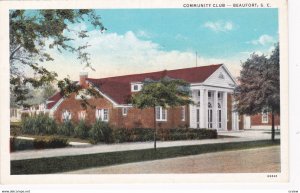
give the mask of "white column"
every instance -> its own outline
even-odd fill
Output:
[[[191,104],[189,105],[190,119],[190,128],[196,128],[196,106]],[[195,103],[195,96],[194,98],[195,94],[195,90],[192,90],[192,99]]]
[[[238,119],[237,112],[234,111],[235,101],[232,95],[232,130],[234,131],[238,130]]]
[[[222,97],[223,102],[222,107],[222,113],[223,111],[222,116],[222,128],[223,130],[227,130],[227,110],[228,112],[227,105],[227,92],[223,92]]]
[[[200,128],[207,128],[206,114],[207,112],[206,108],[207,106],[207,91],[203,89],[200,89]]]
[[[197,123],[197,128],[201,128],[200,121],[201,123],[201,115],[199,114],[201,114],[200,110],[201,106],[200,108],[201,105],[198,106],[197,104],[196,115]],[[201,91],[199,90],[198,89],[196,95],[197,101],[198,104],[198,102],[201,103]],[[200,97],[199,95],[200,92]]]
[[[213,129],[218,129],[218,122],[217,118],[218,114],[218,91],[214,91],[213,98],[214,96],[213,100],[214,100],[213,104],[214,102],[213,107]]]

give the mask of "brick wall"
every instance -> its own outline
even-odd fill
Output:
[[[86,110],[86,116],[85,120],[89,123],[94,123],[96,119],[95,109],[90,107],[86,109],[84,109],[81,105],[81,100],[76,100],[75,97],[76,93],[69,95],[69,97],[64,99],[64,100],[58,107],[54,114],[55,119],[59,122],[62,122],[62,113],[66,110],[68,110],[72,115],[72,121],[76,123],[79,121],[78,114],[78,112]],[[113,106],[111,102],[110,102],[104,98],[94,98],[88,100],[89,103],[97,108],[102,108],[109,109],[109,114],[111,114]]]
[[[122,115],[122,108],[114,108],[111,102],[104,98],[95,98],[87,100],[89,103],[97,108],[102,109],[109,109],[109,124],[115,127],[130,128],[142,127],[147,128],[154,128],[154,110],[151,108],[141,110],[136,108],[129,108],[127,115]],[[78,112],[82,111],[86,111],[86,116],[85,121],[91,124],[96,121],[95,109],[90,107],[86,109],[81,107],[81,101],[75,99],[75,94],[72,94],[61,103],[53,115],[58,122],[62,122],[62,113],[67,109],[72,115],[72,122],[78,123],[79,121]],[[157,128],[171,128],[189,126],[189,110],[187,105],[185,111],[185,121],[181,120],[181,107],[169,108],[167,114],[167,121],[157,122]]]
[[[267,125],[270,126],[272,125],[272,117],[271,113],[268,113],[268,123],[262,123],[262,114],[252,115],[251,118],[251,126]],[[275,125],[280,125],[280,117],[277,115],[276,114],[274,118],[275,122],[274,121]]]

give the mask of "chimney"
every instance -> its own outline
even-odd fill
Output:
[[[88,77],[88,72],[80,72],[80,76],[79,83],[82,87],[86,87],[87,85],[86,80]]]

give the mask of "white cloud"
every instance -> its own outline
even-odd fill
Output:
[[[254,49],[246,51],[239,52],[241,60],[245,61],[248,58],[254,53],[258,55],[264,55],[268,57],[270,57],[271,56],[273,51],[275,48],[274,44],[273,46],[272,44],[271,46],[260,49]]]
[[[138,30],[136,34],[138,38],[139,37],[146,38],[151,38],[151,34],[149,32],[142,30]]]
[[[92,66],[97,70],[89,72],[89,77],[97,78],[114,76],[128,74],[139,73],[169,69],[167,70],[192,67],[196,65],[195,61],[196,57],[194,51],[180,51],[176,50],[168,51],[162,50],[160,45],[152,41],[139,39],[136,33],[129,31],[124,34],[110,33],[106,33],[102,34],[95,30],[90,32],[88,41],[91,46],[87,50],[91,55]],[[83,65],[77,60],[75,55],[67,54],[69,55],[63,55],[53,51],[50,53],[54,56],[55,61],[47,63],[47,67],[57,72],[61,78],[69,75],[73,80],[78,80],[78,73],[83,70]],[[239,67],[240,63],[238,59],[211,58],[203,57],[198,52],[198,66],[205,65],[223,63],[230,69],[235,76],[237,76],[239,72]],[[87,40],[78,39],[75,43],[79,45],[84,44]]]
[[[205,23],[204,26],[205,27],[215,32],[225,32],[230,31],[234,29],[234,24],[230,21],[217,21],[215,22],[209,21]]]
[[[271,36],[266,34],[262,34],[264,35],[261,35],[258,39],[250,41],[250,43],[252,43],[254,45],[263,45],[263,46],[275,43],[275,41],[274,37]]]

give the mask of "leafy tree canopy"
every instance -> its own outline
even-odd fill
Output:
[[[273,112],[279,115],[280,111],[280,87],[279,54],[279,44],[276,44],[275,48],[269,58],[263,55],[252,54],[249,59],[242,64],[242,68],[239,79],[238,77],[239,85],[235,91],[235,96],[238,102],[236,106],[237,111],[242,114],[252,115],[255,114],[260,113],[263,111]]]
[[[176,79],[172,79],[168,77],[165,77],[157,81],[149,80],[145,80],[141,91],[133,95],[132,100],[133,105],[140,109],[158,106],[160,106],[164,108],[168,107],[172,107],[185,105],[193,103],[189,96],[189,85],[186,81]]]
[[[236,106],[237,111],[242,114],[252,115],[263,112],[270,112],[272,117],[271,138],[274,142],[275,138],[275,131],[274,120],[275,114],[280,114],[280,76],[279,53],[279,44],[277,44],[270,57],[268,58],[264,55],[260,56],[256,54],[252,54],[250,58],[242,64],[241,76],[239,78],[240,85],[235,89],[235,96],[238,102]]]
[[[55,49],[62,53],[62,51],[67,51],[76,54],[81,63],[87,67],[91,67],[90,58],[89,54],[84,50],[89,46],[88,43],[75,47],[72,43],[73,39],[69,37],[66,32],[74,32],[78,37],[83,39],[88,37],[88,31],[83,30],[79,31],[70,28],[70,24],[74,24],[88,21],[93,27],[102,31],[106,30],[101,21],[99,16],[92,10],[85,10],[81,9],[75,10],[47,10],[11,10],[9,14],[10,20],[10,69],[11,75],[10,79],[11,87],[11,93],[17,105],[25,105],[26,97],[29,93],[28,89],[28,85],[37,88],[50,82],[56,81],[58,73],[49,71],[41,65],[44,62],[54,60],[51,56],[49,52],[50,49]],[[67,84],[71,81],[66,79],[60,81],[60,86],[71,87]],[[32,73],[26,73],[29,68]],[[79,89],[74,87],[72,91],[75,91]],[[70,90],[59,87],[63,90]]]
[[[156,124],[155,107],[160,106],[164,108],[180,106],[190,104],[194,102],[190,99],[190,95],[189,93],[190,89],[188,83],[182,80],[170,78],[166,76],[159,80],[155,81],[150,79],[144,79],[142,90],[132,96],[132,105],[140,109],[149,108],[153,108],[154,128],[155,128],[154,133],[154,148],[156,151],[156,135],[157,131]]]

